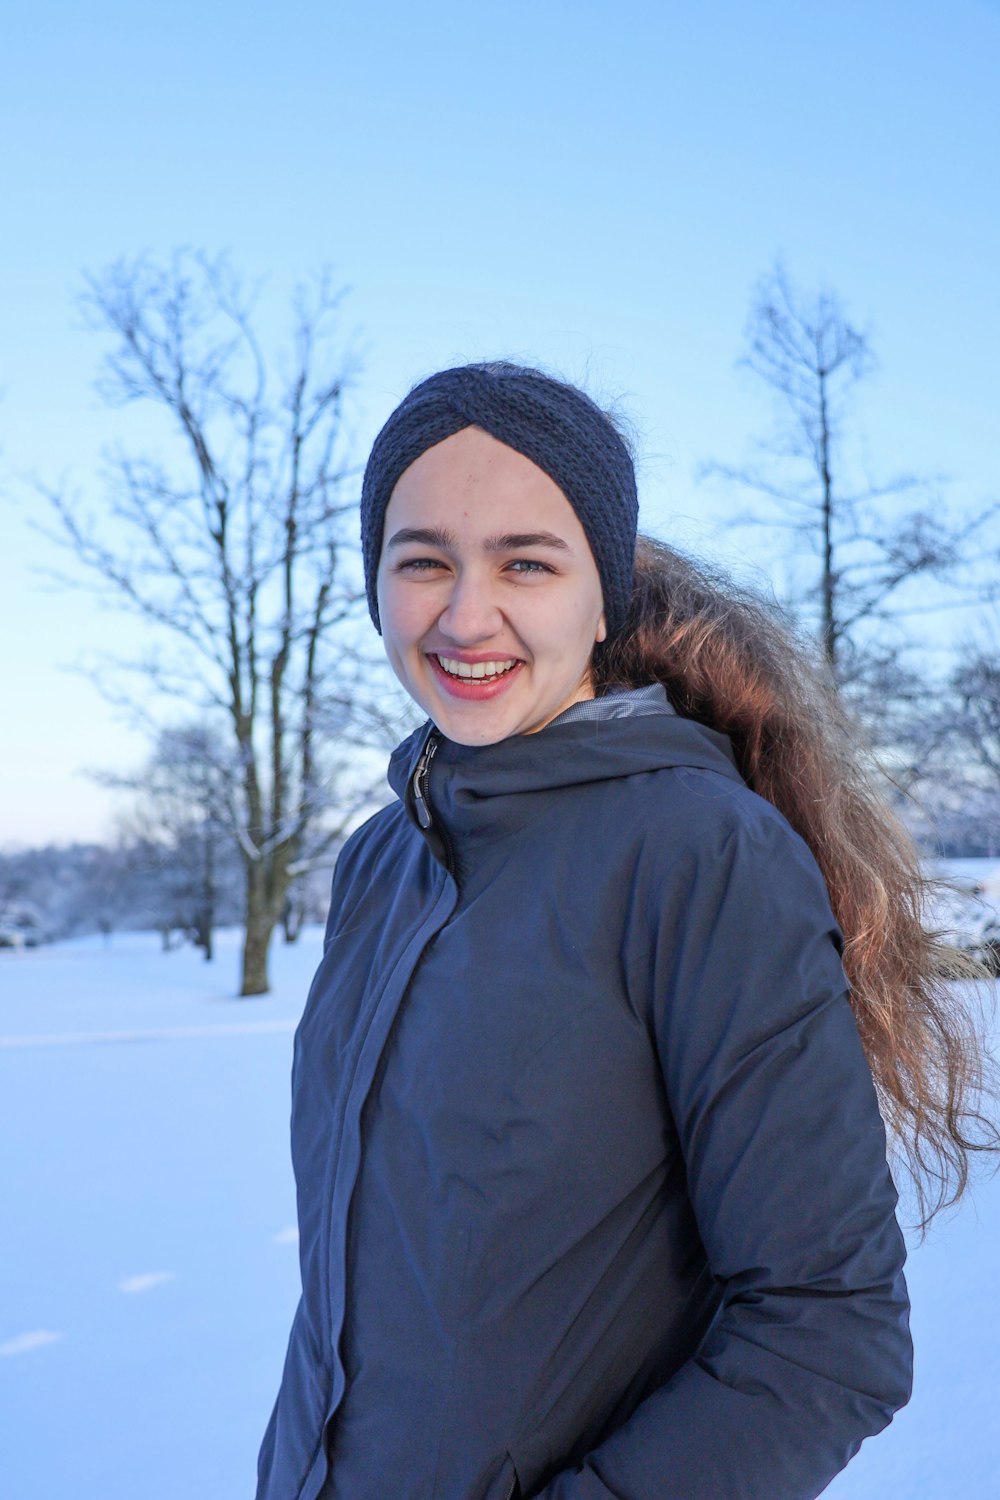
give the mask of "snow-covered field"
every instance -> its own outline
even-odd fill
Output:
[[[273,949],[274,995],[263,999],[236,1001],[236,935],[223,935],[216,963],[207,965],[189,948],[162,955],[155,937],[139,933],[0,955],[0,1205],[0,1495],[3,1500],[251,1500],[257,1448],[275,1395],[297,1291],[294,1197],[287,1143],[292,1034],[321,948],[319,928],[307,930],[298,946]],[[869,1443],[826,1493],[835,1500],[996,1500],[1000,1487],[1000,1179],[994,1179],[911,1255],[909,1269],[917,1359],[915,1397],[886,1433]]]
[[[209,966],[190,948],[162,955],[153,935],[131,934],[0,956],[0,1195],[4,1224],[0,1250],[0,1497],[13,1500],[246,1500],[254,1494],[256,1453],[275,1395],[297,1291],[294,1194],[288,1152],[289,1075],[292,1035],[321,946],[321,931],[309,930],[296,948],[274,947],[275,995],[237,1002],[235,938],[221,940],[218,960]]]

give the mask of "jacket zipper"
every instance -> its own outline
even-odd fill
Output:
[[[433,831],[439,843],[446,869],[455,879],[457,867],[454,850],[446,828],[439,822],[435,822],[429,791],[429,783],[431,763],[438,747],[440,738],[436,730],[431,730],[411,779],[414,807],[419,827],[425,832]]]
[[[438,743],[438,736],[432,731],[429,735],[415,770],[412,783],[415,807],[419,826],[426,831],[432,827],[433,819],[429,803],[428,790],[430,764],[437,749]]]
[[[368,1017],[361,1040],[354,1057],[352,1078],[347,1090],[337,1138],[327,1168],[328,1196],[329,1204],[326,1228],[328,1257],[333,1243],[333,1224],[334,1188],[340,1167],[341,1152],[351,1094],[366,1040],[389,984],[395,976],[397,965],[393,969]],[[440,740],[436,731],[432,729],[422,751],[411,782],[418,824],[426,832],[434,826],[428,794],[429,769]],[[320,1438],[303,1482],[304,1486],[324,1445],[330,1417],[325,1416],[321,1425]],[[398,1009],[385,1039],[376,1074],[388,1050],[389,1043],[399,1019]],[[453,869],[450,847],[442,829],[436,828],[436,833],[441,837],[450,874]],[[333,1316],[327,1282],[326,1293],[327,1322],[332,1339]],[[347,1206],[345,1229],[345,1246],[350,1238],[350,1199]],[[362,1102],[359,1120],[359,1134],[363,1129],[366,1098]],[[336,1343],[343,1337],[346,1319],[343,1315]],[[512,1496],[517,1493],[516,1481]]]

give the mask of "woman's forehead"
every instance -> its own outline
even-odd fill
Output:
[[[523,454],[477,428],[466,428],[429,448],[404,471],[393,490],[386,513],[386,535],[401,526],[429,525],[459,533],[481,532],[492,535],[501,530],[523,532],[545,530],[561,533],[566,541],[578,541],[584,532],[575,511],[555,481]]]

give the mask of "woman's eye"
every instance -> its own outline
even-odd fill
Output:
[[[427,557],[415,557],[401,560],[397,565],[396,571],[414,574],[429,573],[433,571],[444,569],[447,565],[439,559]],[[547,564],[531,559],[522,558],[513,560],[505,565],[507,570],[523,576],[534,576],[553,572]]]

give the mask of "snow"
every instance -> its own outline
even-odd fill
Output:
[[[272,996],[236,1000],[237,934],[221,934],[218,960],[209,966],[190,948],[162,954],[153,935],[131,934],[0,953],[0,1199],[6,1214],[0,1245],[0,1401],[4,1432],[0,1492],[9,1500],[247,1500],[254,1493],[256,1453],[274,1400],[298,1289],[294,1191],[287,1147],[292,1036],[321,948],[321,928],[308,928],[296,946],[274,945]],[[917,1357],[914,1399],[824,1492],[832,1500],[940,1500],[995,1500],[1000,1449],[1000,1301],[996,1256],[1000,1240],[1000,1179],[990,1179],[918,1247],[914,1235],[908,1269]]]
[[[237,935],[222,934],[218,960],[209,966],[192,948],[163,954],[154,935],[128,934],[0,954],[0,1201],[5,1209],[0,1240],[0,1493],[4,1500],[209,1500],[246,1500],[254,1494],[256,1453],[275,1397],[298,1288],[294,1193],[288,1150],[291,1037],[320,953],[321,930],[309,929],[295,948],[274,945],[275,994],[237,1001]]]

